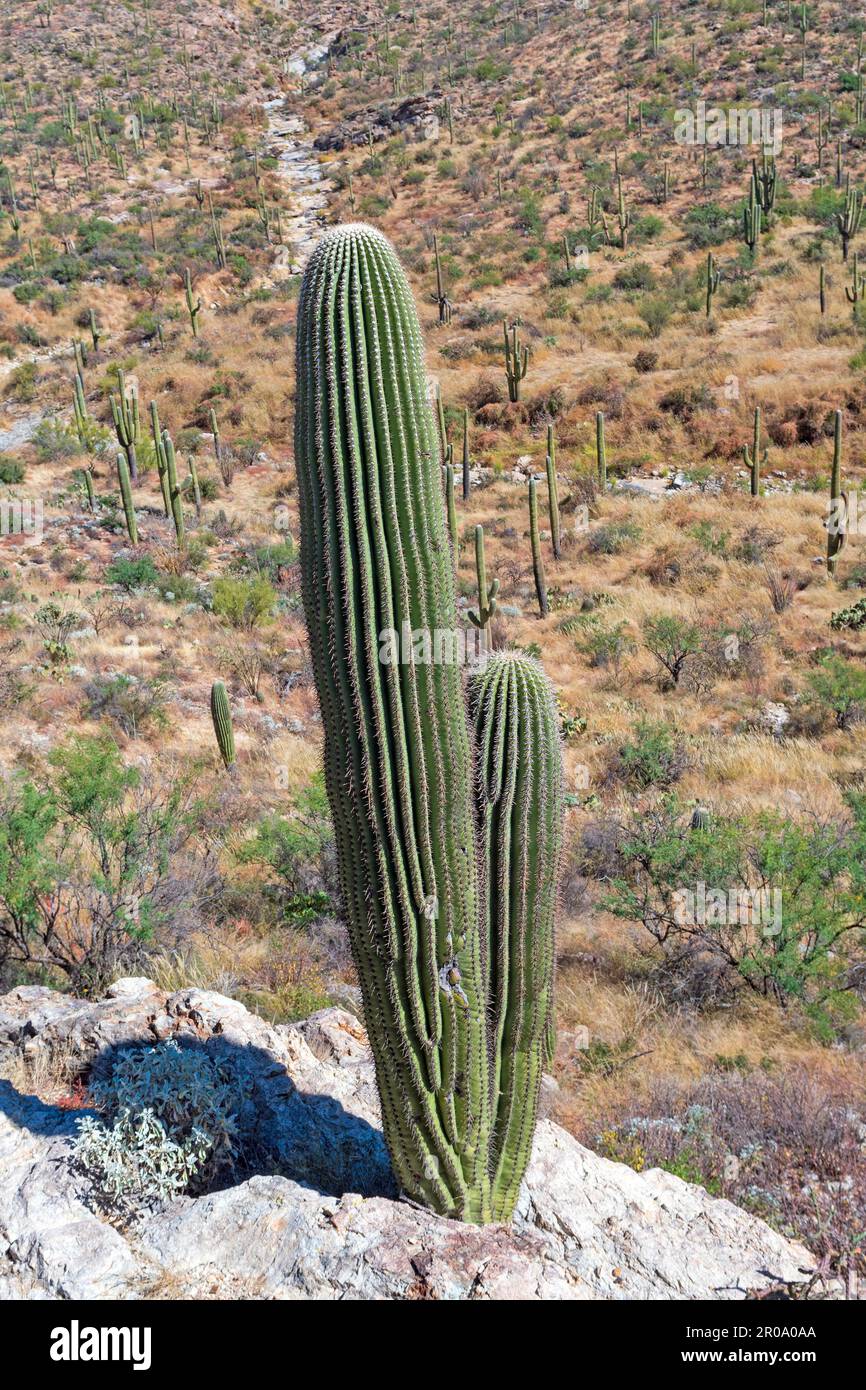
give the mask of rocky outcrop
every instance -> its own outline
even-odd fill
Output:
[[[133,1298],[159,1291],[164,1297],[595,1299],[737,1299],[774,1284],[801,1282],[815,1263],[805,1249],[778,1236],[760,1220],[659,1169],[640,1174],[588,1151],[555,1124],[542,1120],[513,1228],[461,1226],[398,1199],[379,1126],[374,1074],[364,1032],[353,1014],[331,1008],[293,1026],[270,1026],[231,999],[191,988],[167,996],[146,980],[123,980],[100,1002],[76,1000],[41,988],[18,988],[0,1000],[0,1102],[0,1294],[6,1297]],[[103,1068],[115,1047],[169,1038],[230,1057],[248,1079],[242,1124],[250,1175],[206,1196],[178,1198],[122,1232],[97,1214],[85,1179],[70,1163],[76,1115],[31,1093],[27,1078],[45,1092],[46,1077]]]
[[[436,88],[429,95],[408,97],[398,103],[367,108],[351,121],[340,124],[328,131],[320,133],[314,140],[314,148],[320,151],[338,152],[348,147],[366,144],[372,136],[373,143],[388,139],[400,132],[415,141],[434,141],[439,138],[440,128],[439,110],[443,94]]]

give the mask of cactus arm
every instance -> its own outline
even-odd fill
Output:
[[[561,744],[554,695],[539,664],[520,653],[493,653],[483,673],[472,681],[469,704],[474,708],[479,767],[478,790],[480,836],[488,870],[486,882],[486,934],[494,1066],[492,1094],[496,1097],[491,1152],[494,1219],[509,1219],[530,1154],[544,1062],[549,1049],[554,969],[554,932],[563,804]]]
[[[224,765],[228,769],[234,766],[236,760],[234,735],[230,705],[225,685],[220,680],[212,684],[210,703],[211,714],[217,743]]]

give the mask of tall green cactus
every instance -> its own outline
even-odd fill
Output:
[[[193,292],[190,270],[186,267],[184,279],[184,290],[187,309],[190,317],[192,333],[194,337],[198,338],[198,321],[202,307],[202,301],[200,297],[196,299]]]
[[[607,468],[605,434],[605,418],[603,412],[599,411],[596,414],[596,443],[597,465],[597,478],[599,490],[605,492],[607,487]]]
[[[747,445],[743,445],[743,458],[745,466],[750,469],[750,492],[753,497],[758,497],[760,490],[760,474],[761,466],[766,463],[768,455],[768,448],[761,449],[761,408],[756,406],[754,414],[754,425],[753,444],[751,453]]]
[[[541,547],[538,518],[537,479],[532,476],[529,481],[528,497],[529,503],[530,540],[533,571],[540,616],[544,618],[548,615],[549,609],[548,599]]]
[[[118,393],[110,395],[110,404],[113,421],[118,442],[125,451],[131,482],[137,481],[137,473],[136,450],[141,438],[138,395],[136,391],[127,392],[124,375],[121,370],[118,375]]]
[[[507,324],[503,321],[505,368],[510,402],[517,403],[520,398],[520,383],[526,376],[528,368],[529,348],[520,344],[518,324],[514,323],[509,331]]]
[[[135,546],[138,542],[137,523],[132,493],[127,457],[124,453],[117,453],[117,470],[123,508],[130,542]]]
[[[862,219],[864,203],[864,194],[849,187],[846,192],[846,198],[843,211],[836,214],[836,222],[842,241],[842,247],[843,261],[847,262],[850,243],[860,227]]]
[[[841,485],[842,451],[842,410],[836,409],[834,419],[834,448],[830,488],[830,504],[827,525],[827,572],[832,579],[836,576],[839,554],[847,541],[847,499]]]
[[[222,680],[212,684],[210,706],[213,725],[219,750],[226,769],[232,769],[236,760],[235,745],[231,710],[226,688]]]
[[[712,252],[708,252],[706,267],[706,316],[711,317],[713,299],[719,288],[721,277],[720,271],[716,268]]]
[[[478,601],[477,611],[469,610],[468,616],[473,626],[479,629],[485,629],[496,610],[499,587],[499,579],[494,579],[488,587],[487,581],[483,526],[475,525],[475,548]]]
[[[473,740],[456,662],[411,660],[400,667],[383,655],[382,634],[456,632],[456,595],[441,487],[436,423],[428,401],[419,322],[404,273],[388,241],[370,227],[353,225],[331,229],[320,241],[305,270],[298,309],[295,451],[299,488],[303,598],[325,734],[325,776],[335,827],[340,877],[380,1093],[384,1131],[397,1178],[405,1194],[445,1215],[474,1222],[509,1218],[531,1144],[549,1013],[553,949],[553,910],[561,812],[559,749],[550,692],[538,667],[522,654],[495,657],[480,679],[492,681],[500,664],[515,669],[507,703],[478,694],[475,736],[487,777],[476,802]]]

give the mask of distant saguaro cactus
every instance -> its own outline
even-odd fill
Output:
[[[456,631],[455,580],[439,471],[441,454],[425,379],[420,326],[405,275],[388,241],[371,227],[351,225],[332,229],[321,238],[304,272],[297,319],[295,453],[300,501],[302,592],[325,735],[324,764],[342,887],[381,1099],[383,1126],[397,1179],[406,1195],[442,1214],[473,1223],[509,1219],[529,1155],[552,1009],[554,915],[562,814],[561,754],[553,693],[539,665],[521,652],[494,654],[474,683],[469,711],[464,703],[460,672],[454,661],[413,660],[400,666],[385,633]]]
[[[233,726],[230,706],[225,685],[221,680],[212,684],[210,701],[211,715],[218,747],[225,767],[229,770],[235,763],[236,759]]]

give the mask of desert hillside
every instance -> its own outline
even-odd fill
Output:
[[[455,558],[461,630],[539,659],[557,694],[567,805],[557,933],[556,1045],[542,1107],[597,1155],[697,1182],[807,1246],[852,1291],[863,1274],[866,1203],[866,663],[866,285],[864,28],[848,5],[749,0],[576,0],[532,6],[152,0],[131,6],[82,0],[6,0],[0,28],[0,993],[35,984],[97,1000],[118,976],[147,976],[160,991],[218,990],[270,1023],[294,1023],[331,1004],[360,1013],[322,769],[322,726],[301,596],[299,499],[293,452],[296,314],[302,270],[329,224],[370,222],[394,244],[419,307]],[[61,1065],[20,1082],[68,1108],[87,1104],[86,1083]]]

